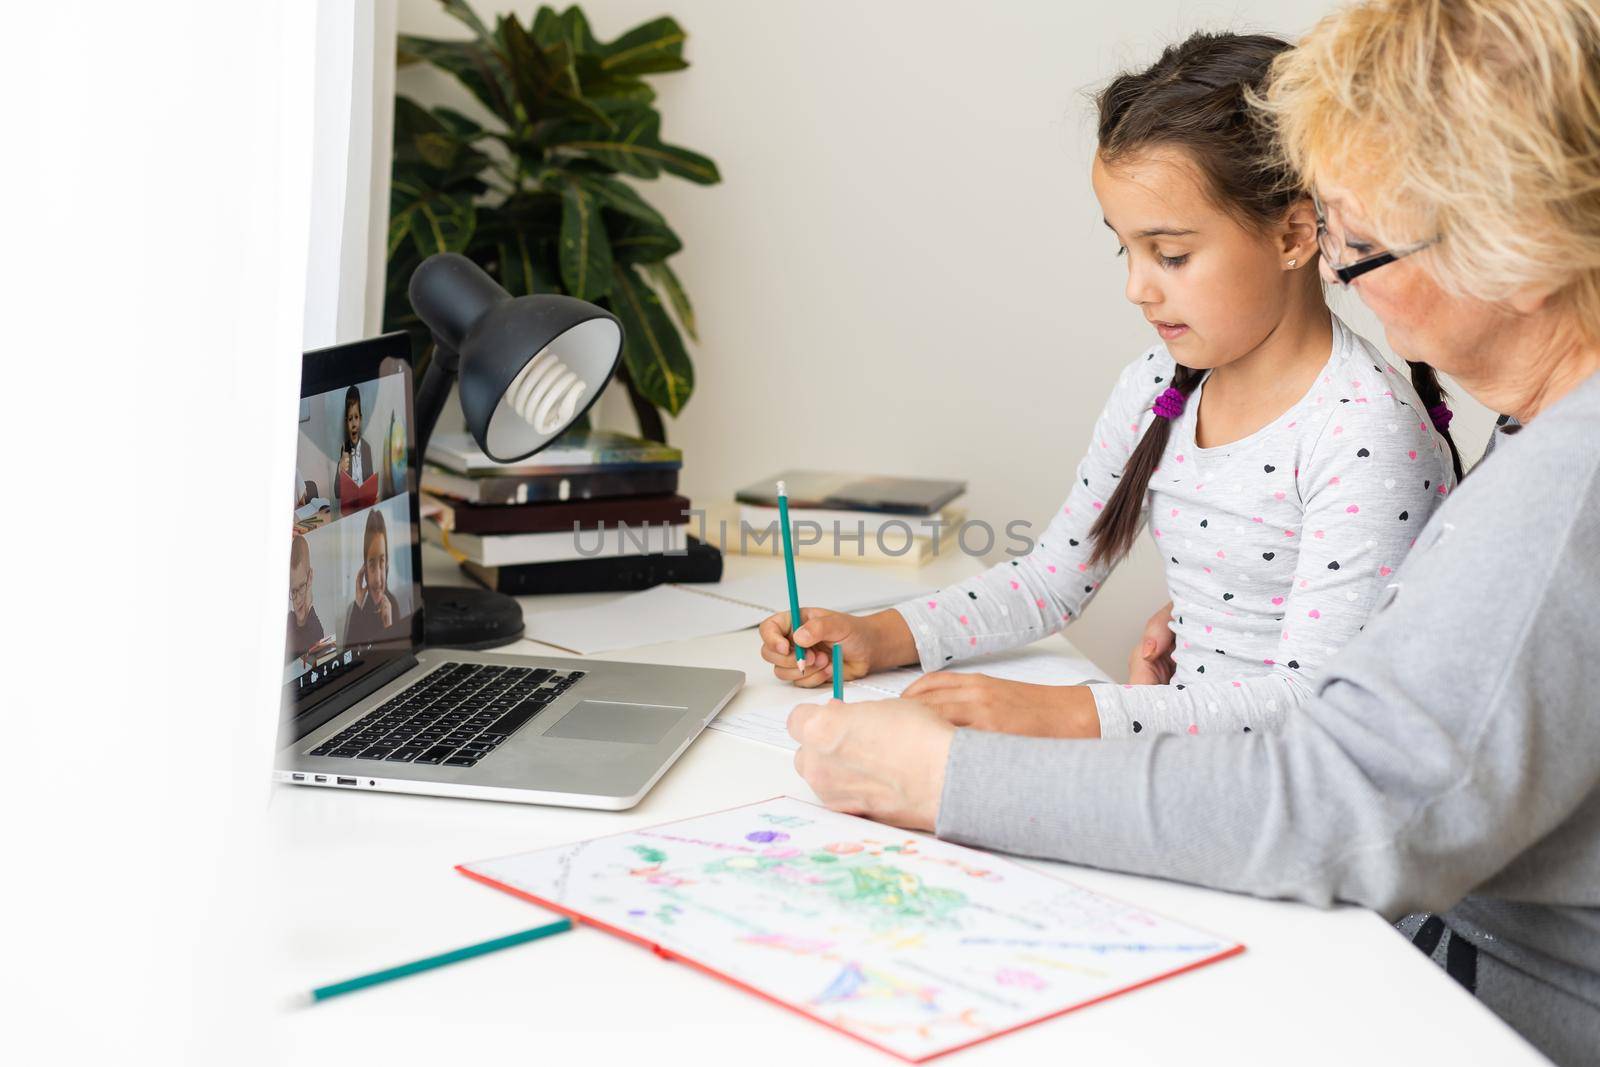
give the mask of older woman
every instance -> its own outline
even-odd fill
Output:
[[[994,732],[955,728],[917,700],[797,708],[790,718],[798,770],[829,805],[981,846],[1316,903],[1356,902],[1392,917],[1438,911],[1422,938],[1461,982],[1557,1061],[1592,1062],[1600,1043],[1600,705],[1591,679],[1600,645],[1600,56],[1600,5],[1593,0],[1367,0],[1328,18],[1278,63],[1265,109],[1276,121],[1288,159],[1320,195],[1324,277],[1354,289],[1382,320],[1393,349],[1445,371],[1483,403],[1511,417],[1493,450],[1429,520],[1362,634],[1329,664],[1315,701],[1279,733],[1072,742],[1007,734],[998,708]]]

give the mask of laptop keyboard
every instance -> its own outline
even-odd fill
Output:
[[[311,756],[464,767],[475,765],[584,676],[583,670],[564,673],[547,669],[447,662],[310,751]]]

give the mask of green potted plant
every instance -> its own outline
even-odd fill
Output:
[[[667,260],[683,246],[666,221],[625,179],[656,179],[662,172],[705,185],[721,180],[715,164],[705,156],[661,140],[654,93],[645,76],[684,69],[684,32],[672,18],[655,18],[606,43],[597,39],[577,5],[560,12],[541,6],[526,27],[513,15],[499,16],[492,31],[462,0],[440,0],[446,10],[473,31],[464,41],[400,36],[399,63],[426,62],[452,75],[496,120],[485,126],[450,108],[426,108],[401,95],[396,102],[384,326],[411,331],[415,354],[425,359],[428,336],[406,299],[407,281],[422,259],[441,250],[462,253],[477,262],[514,295],[545,292],[567,293],[607,308],[623,323],[626,339],[618,379],[624,384],[644,436],[666,441],[661,411],[676,417],[693,392],[693,368],[679,329],[695,338],[693,305]]]

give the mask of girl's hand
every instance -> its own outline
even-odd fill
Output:
[[[367,590],[367,584],[365,576],[365,568],[363,567],[358,573],[357,585],[356,604],[359,607],[364,607],[366,602]]]
[[[797,663],[790,641],[790,613],[775,613],[759,625],[762,658],[773,665],[775,678],[811,689],[832,681],[831,647],[840,645],[846,681],[917,659],[909,628],[900,613],[890,610],[863,617],[807,606],[801,610],[802,624],[796,638],[801,649],[812,649],[806,664]]]
[[[339,466],[341,472],[348,476],[350,475],[351,461],[351,457],[350,452],[346,451],[342,453]]]
[[[916,701],[898,699],[847,704],[831,701],[823,705],[799,705],[788,718],[788,732],[799,744],[794,766],[824,804],[836,810],[861,815],[900,827],[931,831],[935,829],[951,741],[956,731],[931,710]]]
[[[377,598],[377,605],[383,627],[388,628],[393,625],[393,604],[387,595]]]
[[[1173,603],[1169,602],[1149,619],[1138,646],[1129,656],[1129,684],[1169,684],[1175,670],[1173,655],[1176,639],[1170,625],[1173,615]]]
[[[1009,681],[985,675],[942,671],[924,675],[905,690],[902,697],[919,701],[953,726],[1038,737],[1075,738],[1099,738],[1100,732],[1098,713],[1092,696],[1086,686],[1050,686]]]

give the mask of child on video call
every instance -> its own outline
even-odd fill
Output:
[[[398,603],[387,587],[388,563],[388,542],[386,524],[381,512],[375,509],[368,512],[362,540],[363,549],[361,567],[357,573],[355,597],[347,617],[344,643],[348,647],[395,638],[401,634],[401,623]]]
[[[308,656],[310,652],[326,639],[325,631],[315,611],[313,600],[313,570],[308,542],[304,536],[295,533],[291,548],[290,609],[288,617],[288,661]]]
[[[338,472],[359,487],[376,473],[370,445],[362,436],[363,420],[359,388],[352,385],[347,391],[344,406],[343,431],[341,439]],[[342,479],[335,477],[335,499],[340,499],[346,514],[352,507],[361,506],[360,502],[344,500]]]

